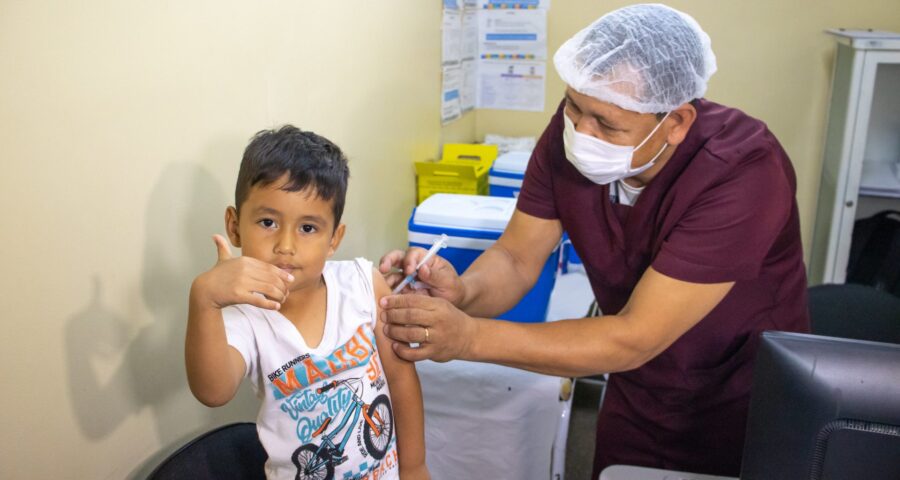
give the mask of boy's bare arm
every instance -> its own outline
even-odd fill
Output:
[[[213,407],[224,405],[234,397],[243,375],[245,364],[241,354],[227,343],[222,315],[220,309],[201,306],[198,300],[196,283],[192,286],[185,346],[185,360],[188,381],[191,391],[198,400],[206,406]]]
[[[191,289],[185,348],[186,371],[190,388],[195,397],[205,405],[213,407],[223,405],[232,399],[239,385],[246,365],[240,353],[228,344],[221,309],[229,305],[240,304],[251,304],[261,308],[278,309],[287,295],[290,275],[271,265],[248,257],[232,258],[229,247],[223,237],[216,235],[214,239],[218,250],[218,262],[212,269],[198,276],[193,283]]]
[[[378,307],[378,319],[375,331],[378,353],[383,365],[391,394],[396,427],[401,480],[417,480],[430,478],[425,462],[424,410],[420,385],[414,363],[403,360],[396,356],[392,348],[392,342],[384,333],[380,307]],[[390,294],[390,289],[382,276],[377,270],[373,269],[373,276],[376,304],[381,297]]]

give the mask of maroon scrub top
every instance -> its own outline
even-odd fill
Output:
[[[708,315],[655,358],[635,370],[611,374],[599,415],[593,479],[608,465],[625,464],[702,473],[738,476],[746,424],[753,363],[762,330],[809,332],[806,287],[796,196],[795,174],[789,158],[765,124],[739,111],[703,99],[695,101],[697,119],[664,168],[648,183],[632,207],[611,203],[609,186],[596,185],[582,175],[566,160],[563,144],[563,105],[557,110],[531,157],[517,204],[519,211],[541,218],[560,220],[583,262],[601,312],[613,315],[622,309],[639,279],[648,267],[675,279],[697,283],[735,282],[734,287]]]

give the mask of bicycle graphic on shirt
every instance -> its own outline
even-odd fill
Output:
[[[344,450],[354,431],[360,416],[364,417],[363,428],[363,438],[366,450],[375,460],[381,460],[385,456],[393,434],[393,419],[390,401],[387,395],[383,394],[377,396],[371,404],[366,404],[361,398],[363,383],[360,378],[352,378],[343,380],[333,381],[315,390],[318,395],[341,386],[348,389],[352,395],[352,401],[337,426],[327,433],[323,433],[332,425],[333,417],[327,417],[320,427],[312,434],[313,438],[321,436],[320,444],[310,443],[301,446],[292,454],[292,461],[297,468],[296,480],[333,480],[335,467],[348,459],[344,454]]]

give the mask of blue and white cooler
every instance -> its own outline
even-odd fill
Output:
[[[453,194],[434,194],[414,209],[408,225],[408,235],[409,245],[428,249],[441,234],[449,236],[447,248],[440,250],[439,255],[449,261],[461,275],[482,252],[495,243],[504,230],[515,209],[516,202],[515,198]],[[555,249],[547,261],[534,287],[515,307],[497,318],[522,322],[544,322],[546,318],[551,292],[555,283],[559,249]]]
[[[521,188],[526,168],[531,155],[531,151],[511,151],[499,156],[493,163],[489,173],[489,195],[499,197],[517,197]]]

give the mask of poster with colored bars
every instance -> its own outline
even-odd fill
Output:
[[[441,119],[444,124],[451,122],[474,108],[531,111],[543,111],[547,55],[546,30],[549,0],[524,0],[516,2],[489,0],[444,0],[442,31],[442,64]]]

